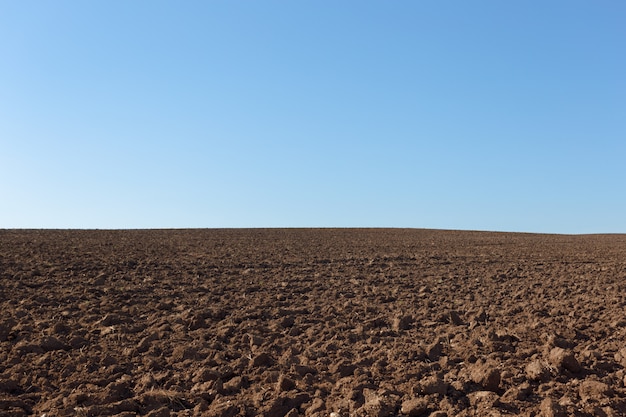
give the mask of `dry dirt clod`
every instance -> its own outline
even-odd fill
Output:
[[[463,320],[458,312],[454,310],[451,310],[449,313],[450,321],[452,324],[457,325],[465,325],[464,320]]]
[[[529,383],[527,382],[522,384],[514,386],[508,389],[502,396],[503,402],[525,401],[532,392],[532,390]]]
[[[265,353],[261,353],[253,358],[251,365],[254,367],[266,367],[271,366],[274,361],[271,356]]]
[[[278,380],[277,384],[276,385],[276,391],[279,392],[289,391],[295,388],[296,385],[294,381],[288,377],[284,375],[281,375]]]
[[[429,360],[434,362],[439,360],[443,352],[443,348],[444,348],[443,344],[438,341],[433,343],[427,347],[426,352],[427,355]]]
[[[14,319],[9,318],[1,321],[0,322],[0,342],[3,342],[7,340],[11,331],[13,328],[17,323]]]
[[[601,402],[608,397],[613,395],[613,390],[605,383],[599,381],[591,380],[584,380],[579,387],[579,393],[580,397],[583,402],[588,402],[592,401]]]
[[[621,348],[616,354],[615,352],[614,358],[618,363],[624,367],[626,367],[626,347],[623,347],[625,348]]]
[[[397,331],[399,331],[408,330],[413,322],[413,317],[409,315],[402,315],[400,316],[396,316],[393,321],[392,326],[392,330]]]
[[[541,361],[537,359],[532,361],[526,365],[525,370],[526,376],[531,380],[545,382],[549,380],[550,376],[550,372],[548,367]]]
[[[448,388],[448,384],[444,382],[440,376],[433,375],[419,382],[417,388],[419,392],[425,395],[437,394],[442,396],[446,394]]]
[[[559,347],[555,347],[550,351],[549,356],[549,360],[551,364],[560,369],[564,369],[570,371],[574,373],[578,373],[583,369],[572,351],[564,349]]]
[[[235,417],[240,411],[238,406],[228,400],[224,402],[215,402],[211,404],[208,411],[210,415],[218,417]]]
[[[473,367],[470,373],[470,377],[473,382],[483,387],[485,390],[495,392],[498,390],[500,384],[501,376],[499,369],[495,366],[491,364],[485,363],[487,364],[478,364]]]
[[[386,417],[391,416],[396,408],[395,401],[387,396],[381,395],[367,388],[362,391],[366,401],[360,409],[366,416],[379,417]]]
[[[314,415],[317,413],[323,412],[326,409],[324,400],[320,398],[314,398],[311,403],[311,404],[305,411],[305,415],[309,416],[310,415]]]
[[[45,352],[46,351],[67,350],[69,346],[56,337],[52,336],[46,336],[41,339],[39,343]]]
[[[498,406],[500,404],[499,397],[495,392],[491,391],[478,391],[467,394],[471,405],[478,409],[486,409]]]
[[[560,405],[552,398],[545,398],[541,403],[539,407],[541,417],[567,417],[564,408]]]
[[[404,401],[402,404],[400,412],[402,415],[406,415],[411,417],[415,417],[419,416],[423,414],[428,410],[429,402],[427,398],[422,397],[420,398],[414,398]]]

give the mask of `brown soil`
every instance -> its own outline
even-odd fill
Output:
[[[418,230],[355,229],[256,230],[78,231],[0,231],[0,416],[256,416],[503,416],[626,416],[626,292],[626,235],[567,236]]]

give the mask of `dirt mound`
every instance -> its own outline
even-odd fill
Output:
[[[253,229],[243,230],[63,231],[0,231],[0,415],[5,416],[269,416],[605,416],[626,415],[626,318],[626,235],[569,236],[392,229]]]

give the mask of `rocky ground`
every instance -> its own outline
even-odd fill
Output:
[[[0,416],[257,416],[279,417],[286,416],[626,416],[626,235],[571,236],[391,229],[252,229],[242,230],[96,231],[0,231]]]

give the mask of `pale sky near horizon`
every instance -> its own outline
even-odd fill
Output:
[[[405,227],[562,233],[626,233],[626,3],[622,1],[184,1],[0,1],[0,228],[334,227]]]

